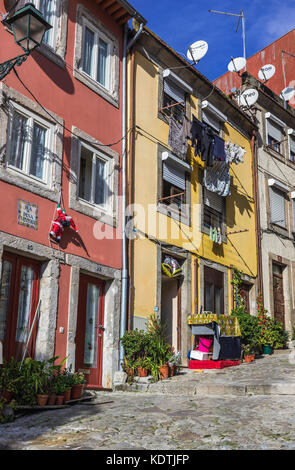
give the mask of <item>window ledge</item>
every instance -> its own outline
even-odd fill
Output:
[[[80,81],[89,88],[96,93],[106,100],[114,106],[118,108],[119,108],[119,101],[117,93],[113,93],[113,94],[106,89],[96,81],[81,71],[76,68],[75,68],[73,72],[73,76],[78,80]]]
[[[282,154],[271,148],[265,145],[263,147],[264,151],[265,151],[282,162],[285,162],[286,158],[285,158],[284,154]]]
[[[59,193],[60,189],[58,184],[53,190],[47,184],[37,180],[37,179],[25,174],[21,174],[21,172],[10,167],[0,167],[0,179],[5,182],[16,186],[26,190],[30,192],[41,196],[51,200],[55,202],[59,202]]]
[[[83,200],[79,198],[74,200],[70,199],[70,205],[69,203],[70,208],[76,211],[93,218],[105,224],[110,226],[117,227],[117,221],[115,215],[110,212],[106,212],[100,207]]]
[[[50,60],[63,69],[67,68],[66,67],[66,64],[64,58],[59,53],[49,46],[43,43],[37,50],[37,52],[41,54]]]
[[[162,214],[174,219],[188,226],[191,226],[189,214],[179,211],[177,211],[164,204],[160,202],[158,202],[157,207],[157,211]]]

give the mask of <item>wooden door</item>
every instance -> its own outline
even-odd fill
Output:
[[[27,346],[26,356],[33,357],[34,355],[37,326],[37,322],[31,332],[38,301],[39,293],[40,266],[38,262],[14,254],[4,253],[2,261],[2,269],[0,287],[0,339],[4,346],[4,359],[9,360],[12,356],[17,360],[21,360]]]
[[[76,362],[75,366],[76,370],[81,370],[85,372],[85,379],[89,388],[102,388],[101,378],[102,364],[103,338],[104,326],[103,327],[104,297],[104,281],[81,274],[80,278],[78,312],[76,336]]]
[[[274,316],[275,320],[280,321],[285,329],[285,313],[284,302],[283,279],[283,267],[277,264],[273,264],[273,289],[274,311]]]
[[[245,306],[246,312],[250,314],[250,298],[249,300],[250,285],[246,284],[247,283],[242,283],[240,289],[240,293],[241,299],[243,302]]]

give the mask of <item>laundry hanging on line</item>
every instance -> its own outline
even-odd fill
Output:
[[[240,145],[237,145],[229,141],[225,143],[225,148],[226,162],[229,163],[233,163],[237,164],[245,162],[244,161],[244,156],[246,152],[245,148],[244,150]]]
[[[223,197],[227,197],[231,195],[230,184],[230,168],[228,163],[221,161],[214,161],[212,167],[205,167],[204,174],[203,184],[207,190],[215,193]]]
[[[194,115],[191,130],[191,136],[192,144],[195,149],[194,153],[196,157],[198,154],[207,166],[211,167],[214,161],[226,161],[225,146],[224,140],[219,135],[215,134],[213,130],[205,123],[201,123]]]
[[[168,144],[172,149],[175,154],[183,160],[185,161],[188,147],[188,140],[191,139],[190,126],[190,122],[184,114],[182,123],[178,122],[175,118],[171,117],[169,119],[169,125]]]

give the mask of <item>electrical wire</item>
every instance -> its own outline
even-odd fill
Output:
[[[44,112],[48,114],[57,124],[62,126],[64,130],[68,131],[69,133],[75,137],[80,138],[80,137],[71,130],[57,120],[54,115],[49,112],[39,101],[23,81],[20,77],[17,71],[16,71],[14,67],[13,70],[16,76],[22,85],[28,92],[32,97],[37,104],[42,108]],[[115,142],[109,144],[95,143],[95,146],[104,147],[112,147],[118,144],[122,141],[127,138],[131,131],[135,129],[132,127],[127,130],[127,134]],[[87,141],[86,139],[82,139],[84,140],[93,146],[93,142]]]

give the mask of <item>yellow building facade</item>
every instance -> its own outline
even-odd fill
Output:
[[[130,263],[129,328],[145,329],[149,315],[156,313],[168,325],[167,338],[182,355],[184,365],[191,342],[191,335],[188,319],[189,314],[207,311],[228,315],[234,306],[234,301],[231,282],[234,267],[241,272],[244,280],[243,291],[250,314],[255,310],[257,267],[257,243],[252,148],[254,124],[232,101],[218,90],[193,67],[150,31],[146,28],[131,52],[128,63],[129,83],[129,128],[133,130],[129,135],[129,205],[130,222],[129,257]],[[204,184],[206,165],[189,140],[185,157],[180,158],[171,143],[171,117],[178,118],[191,129],[194,115],[198,122],[204,122],[225,142],[243,149],[243,162],[230,164],[230,196],[224,197],[207,190]],[[169,259],[182,271],[180,276],[170,277],[165,274],[165,262]]]

